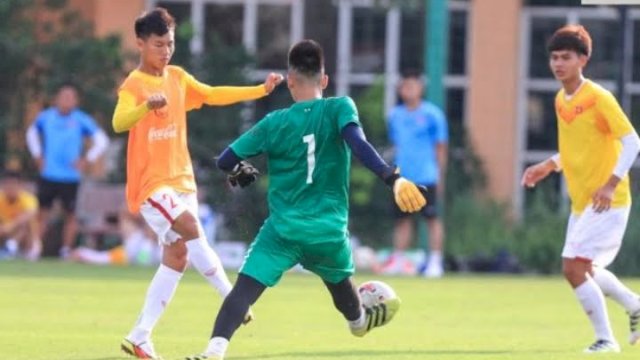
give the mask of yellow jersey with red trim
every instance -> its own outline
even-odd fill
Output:
[[[592,201],[593,194],[608,181],[612,174],[622,149],[620,138],[635,131],[632,125],[615,98],[610,92],[591,80],[585,79],[582,85],[573,96],[567,97],[563,88],[558,92],[555,99],[555,107],[557,118],[558,136],[560,159],[567,183],[569,195],[572,205],[572,212],[581,213]],[[629,177],[625,176],[617,186],[612,201],[611,207],[625,207],[631,204]]]

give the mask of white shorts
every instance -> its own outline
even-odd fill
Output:
[[[155,191],[141,206],[140,213],[150,227],[156,233],[159,242],[163,245],[170,245],[179,239],[180,235],[175,232],[171,229],[176,218],[186,211],[190,211],[192,215],[198,220],[199,233],[203,233],[198,218],[198,202],[196,193],[180,193],[169,187],[164,187]]]
[[[630,211],[630,207],[618,208],[612,208],[605,212],[597,213],[593,210],[589,205],[582,214],[572,214],[569,218],[565,243],[562,254],[562,258],[591,260],[593,264],[601,267],[605,267],[611,264],[615,258],[621,246]]]

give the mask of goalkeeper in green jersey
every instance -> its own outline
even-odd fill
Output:
[[[225,299],[216,320],[211,340],[204,353],[187,359],[223,359],[230,339],[243,320],[250,306],[255,303],[266,288],[277,284],[283,273],[299,263],[308,270],[320,276],[330,293],[337,309],[342,313],[354,335],[363,337],[370,329],[387,324],[399,308],[399,299],[392,299],[370,308],[363,307],[352,279],[354,268],[348,236],[348,208],[349,174],[351,153],[393,189],[396,204],[405,212],[418,212],[426,203],[422,190],[413,183],[400,176],[397,169],[386,164],[365,138],[354,102],[349,97],[323,98],[322,94],[328,83],[328,78],[325,74],[323,50],[314,40],[303,40],[289,50],[287,83],[295,104],[286,109],[272,112],[236,140],[222,153],[217,162],[219,168],[229,173],[231,185],[244,187],[255,181],[258,171],[244,159],[265,154],[268,160],[269,185],[268,194],[269,215],[250,247],[233,290]]]

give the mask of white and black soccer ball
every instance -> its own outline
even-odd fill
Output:
[[[372,307],[379,304],[384,301],[389,299],[393,299],[397,298],[395,291],[387,284],[381,281],[373,280],[362,283],[358,288],[358,292],[361,298],[362,302],[365,307]]]

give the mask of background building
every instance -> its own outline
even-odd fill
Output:
[[[600,82],[615,93],[632,119],[640,117],[640,26],[640,9],[580,6],[579,1],[509,0],[448,0],[447,68],[444,84],[446,91],[446,112],[450,121],[454,140],[466,132],[482,162],[488,178],[488,190],[493,198],[514,204],[520,210],[525,196],[518,182],[523,167],[550,155],[556,147],[556,131],[553,98],[558,86],[548,69],[545,42],[555,29],[566,23],[581,23],[592,32],[595,51],[586,72],[588,76]],[[125,46],[132,48],[134,44],[131,28],[132,20],[145,9],[159,5],[168,8],[182,24],[190,22],[194,31],[189,50],[196,54],[203,51],[216,37],[226,44],[243,44],[257,59],[256,67],[251,70],[251,79],[261,79],[269,71],[282,71],[287,50],[291,43],[303,38],[315,38],[325,46],[327,53],[327,71],[332,78],[329,94],[358,96],[380,77],[384,76],[384,109],[388,109],[396,102],[395,85],[401,71],[410,68],[424,69],[426,25],[425,1],[332,0],[73,0],[69,3],[94,23],[97,35],[120,33]],[[258,104],[258,115],[290,102],[286,95]]]

